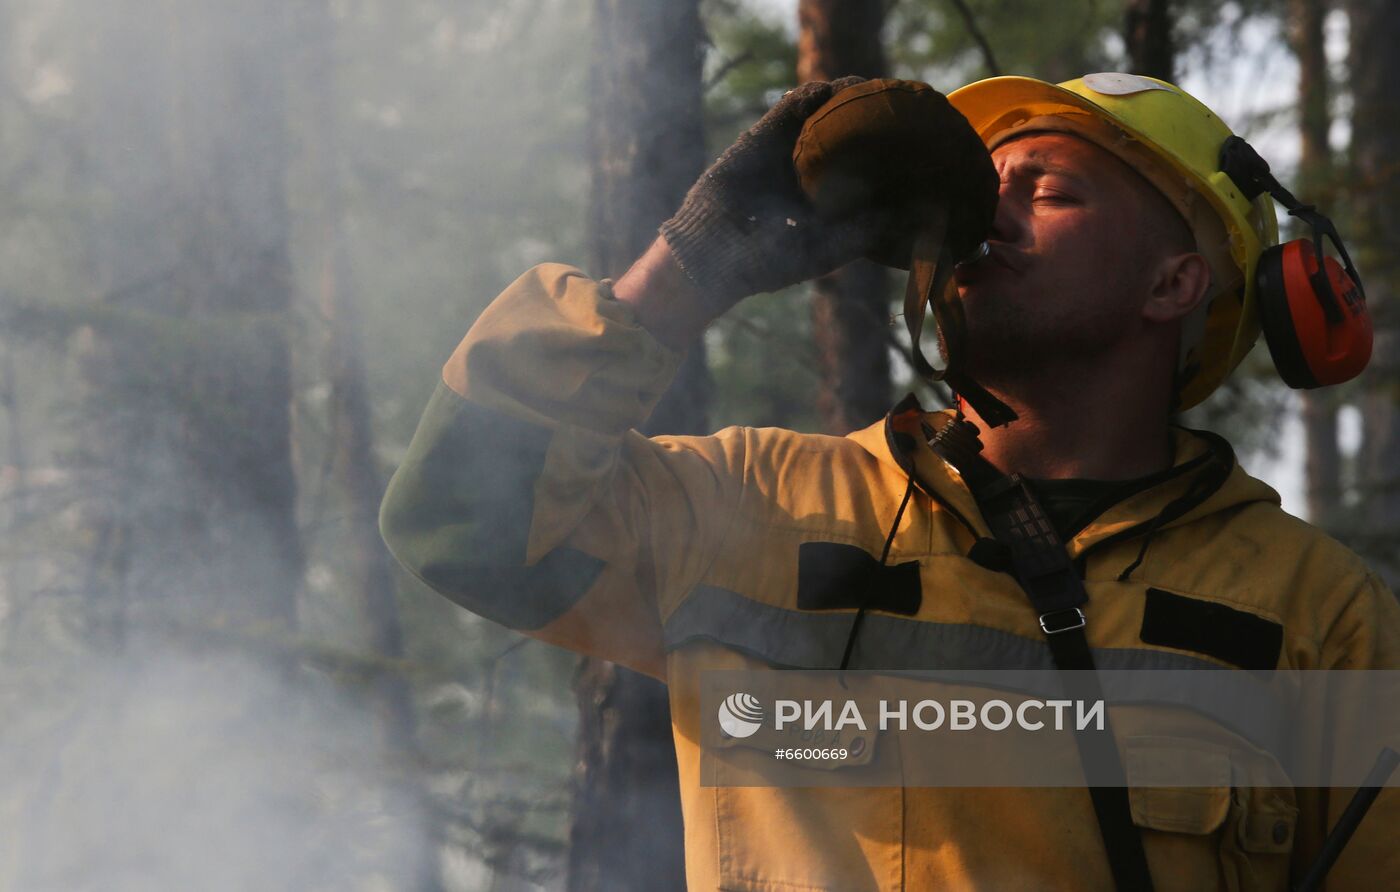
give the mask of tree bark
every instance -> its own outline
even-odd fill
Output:
[[[103,482],[96,487],[84,520],[101,552],[94,555],[98,593],[125,592],[131,604],[100,603],[99,612],[119,618],[139,603],[192,617],[287,630],[294,625],[303,559],[294,515],[295,495],[290,436],[291,368],[288,341],[292,284],[284,181],[288,154],[283,83],[285,25],[283,6],[270,0],[234,5],[212,2],[170,4],[149,2],[99,13],[104,39],[88,70],[94,144],[121,148],[94,154],[94,173],[112,199],[103,206],[97,250],[101,319],[79,337],[81,378],[86,391],[86,459]]]
[[[697,0],[594,0],[594,44],[590,117],[592,261],[596,275],[619,276],[657,235],[657,227],[676,210],[705,163],[702,117],[702,33]],[[578,765],[567,884],[569,892],[622,892],[685,888],[684,845],[677,772],[666,688],[657,681],[604,661],[584,658],[574,681],[579,711]],[[708,432],[707,410],[709,387],[702,342],[689,350],[678,377],[643,428],[646,434]]]
[[[701,73],[703,37],[696,0],[594,0],[594,55],[590,75],[592,85],[589,141],[592,169],[590,254],[595,274],[615,278],[621,275],[658,235],[658,226],[675,212],[688,189],[705,166]],[[695,343],[687,353],[676,378],[642,430],[648,434],[707,434],[710,387],[703,342]]]
[[[1394,246],[1400,227],[1400,128],[1400,55],[1393,50],[1400,42],[1400,6],[1385,0],[1352,0],[1346,6],[1350,22],[1349,68],[1353,98],[1352,155],[1356,193],[1357,231],[1351,242],[1359,248],[1358,268],[1362,275],[1375,325],[1375,347],[1370,367],[1361,379],[1363,436],[1358,472],[1358,485],[1362,498],[1358,519],[1362,525],[1362,538],[1355,539],[1375,562],[1393,589],[1400,583],[1400,567],[1395,557],[1400,536],[1400,262]]]
[[[1127,0],[1124,24],[1124,36],[1131,72],[1170,82],[1174,81],[1175,48],[1172,31],[1171,0]]]
[[[324,376],[330,386],[328,421],[331,479],[345,507],[345,540],[339,553],[348,558],[338,574],[339,589],[353,610],[364,645],[374,657],[399,661],[405,653],[390,556],[378,529],[378,511],[384,487],[375,457],[370,400],[362,356],[360,319],[345,237],[344,181],[339,91],[336,86],[336,27],[329,0],[317,0],[296,6],[296,52],[291,82],[297,90],[301,144],[312,194],[311,222],[319,315],[324,325]],[[372,677],[368,700],[375,715],[379,747],[391,759],[410,766],[421,762],[412,692],[404,675],[385,671]],[[402,881],[405,888],[428,892],[442,888],[434,815],[423,780],[411,776],[391,784],[392,810],[405,810],[424,832],[411,835],[417,850],[411,852]]]
[[[861,259],[812,283],[812,319],[821,376],[818,406],[827,433],[842,434],[864,427],[883,416],[889,407],[892,384],[889,358],[888,323],[889,277],[884,267]],[[875,79],[886,75],[887,66],[880,38],[885,16],[884,0],[801,0],[798,7],[799,28],[797,73],[799,82],[834,79],[851,74]]]
[[[1300,65],[1299,92],[1301,150],[1301,194],[1323,207],[1331,207],[1332,158],[1328,138],[1331,123],[1329,78],[1325,50],[1323,25],[1327,10],[1325,0],[1290,0],[1290,40]],[[1335,527],[1341,496],[1341,457],[1339,448],[1335,399],[1326,391],[1301,391],[1301,415],[1305,436],[1305,493],[1308,516],[1313,523],[1328,529]]]
[[[680,811],[677,769],[666,688],[656,681],[606,661],[585,658],[580,665],[576,683],[580,712],[579,741],[579,778],[570,843],[568,892],[640,892],[644,890],[685,888],[683,827]]]

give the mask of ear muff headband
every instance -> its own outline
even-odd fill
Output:
[[[1220,167],[1250,201],[1265,191],[1311,229],[1311,239],[1298,239],[1265,249],[1260,256],[1256,278],[1256,307],[1270,352],[1279,375],[1293,389],[1307,389],[1341,383],[1358,375],[1368,362],[1372,351],[1373,331],[1361,279],[1332,221],[1311,205],[1304,205],[1271,175],[1269,166],[1244,139],[1231,135],[1221,147]],[[1325,254],[1324,239],[1331,242],[1342,263]]]

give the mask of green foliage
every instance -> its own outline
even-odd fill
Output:
[[[794,86],[796,78],[797,49],[786,24],[754,13],[733,0],[709,0],[701,6],[705,28],[710,40],[705,65],[706,92],[705,103],[706,140],[714,156],[762,115],[778,95]]]
[[[800,430],[816,430],[821,428],[815,405],[819,379],[811,333],[812,326],[807,288],[799,286],[774,294],[749,298],[712,326],[706,337],[709,362],[716,386],[711,414],[716,425],[777,426]]]
[[[966,5],[977,28],[984,35],[1003,74],[1029,75],[1052,81],[1066,80],[1085,72],[1112,68],[1114,39],[1122,14],[1119,5],[1090,0],[1075,0],[1050,7],[1027,0],[968,0]],[[889,22],[890,54],[897,75],[926,81],[945,91],[991,74],[965,20],[959,15],[953,4],[942,0],[907,0],[892,5]]]

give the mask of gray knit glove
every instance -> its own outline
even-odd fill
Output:
[[[789,92],[717,159],[690,190],[677,214],[659,227],[681,268],[719,313],[750,294],[773,291],[829,272],[871,251],[887,221],[887,211],[869,207],[840,220],[817,220],[816,212],[801,191],[792,161],[794,148],[806,119],[836,93],[865,79],[852,76],[829,82],[809,82]]]

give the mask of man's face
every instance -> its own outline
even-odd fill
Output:
[[[1000,199],[987,260],[958,268],[955,277],[968,321],[968,368],[975,376],[990,369],[1033,368],[1057,356],[1086,358],[1106,350],[1145,324],[1141,312],[1155,273],[1155,259],[1161,256],[1159,216],[1175,213],[1160,194],[1115,156],[1087,141],[1067,134],[1045,132],[1028,134],[999,146],[992,155],[1001,179]]]

